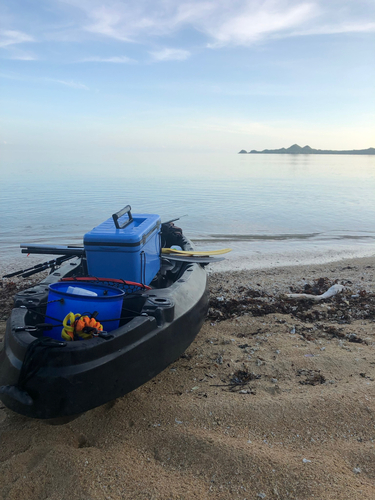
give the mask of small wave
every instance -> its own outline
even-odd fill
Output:
[[[306,234],[246,234],[248,235],[240,234],[212,234],[202,237],[192,237],[193,241],[199,242],[226,241],[252,241],[275,240],[275,241],[286,240],[302,239],[303,240],[317,237],[322,233],[308,233]]]
[[[364,235],[339,235],[335,236],[332,236],[331,239],[336,239],[343,240],[347,239],[352,240],[361,240],[365,239],[370,240],[375,240],[375,235],[370,236]]]
[[[201,243],[239,241],[283,241],[287,240],[291,241],[296,240],[343,240],[375,240],[375,234],[335,234],[315,232],[313,233],[296,233],[274,234],[211,234],[203,236],[192,237],[192,240],[197,243]]]

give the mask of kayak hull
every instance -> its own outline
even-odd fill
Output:
[[[35,335],[27,330],[27,307],[16,307],[9,318],[0,359],[0,398],[9,409],[28,417],[43,419],[53,419],[80,414],[129,393],[154,377],[180,356],[192,342],[201,328],[208,310],[208,297],[207,276],[203,267],[197,264],[184,264],[185,268],[177,281],[167,288],[146,290],[143,294],[144,305],[139,315],[110,333],[107,338],[97,337],[87,341],[75,342],[58,342],[48,347],[44,345],[36,347],[31,357],[30,366],[25,370],[25,357],[32,344],[37,344]]]

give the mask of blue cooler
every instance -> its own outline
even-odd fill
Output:
[[[161,227],[161,221],[160,216],[153,214],[131,214],[131,207],[128,205],[110,218],[84,235],[84,246],[86,254],[89,275],[102,278],[115,278],[138,282],[148,285],[160,269],[161,239],[160,233]]]

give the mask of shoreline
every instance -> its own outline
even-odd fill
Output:
[[[270,245],[266,242],[257,245],[251,244],[242,245],[236,242],[236,246],[232,244],[232,251],[225,255],[225,260],[206,266],[209,273],[214,272],[241,271],[287,267],[315,265],[322,265],[354,259],[368,258],[375,257],[375,245],[372,244],[358,246],[324,244],[323,246],[297,243],[293,246],[289,245],[287,249],[280,245],[275,249],[275,243]],[[27,268],[42,262],[51,260],[59,256],[50,255],[20,254],[12,258],[8,257],[0,263],[0,276],[21,269]],[[194,244],[197,251],[218,246],[212,242],[211,244]],[[315,250],[310,250],[312,245]],[[228,246],[230,242],[223,245]]]
[[[339,279],[352,279],[358,286],[361,284],[369,286],[375,286],[372,280],[372,274],[365,271],[359,277],[358,272],[361,267],[364,271],[369,265],[371,267],[375,265],[375,256],[344,258],[315,263],[304,263],[270,266],[268,267],[215,270],[217,266],[211,266],[209,270],[209,279],[217,281],[223,279],[228,281],[231,280],[240,286],[245,286],[252,282],[257,282],[261,281],[261,286],[269,287],[273,281],[277,281],[280,289],[286,293],[289,281],[294,276],[299,276],[298,280],[301,282],[315,279],[317,275],[326,273],[332,278]]]
[[[232,255],[228,254],[226,260],[208,266],[209,272],[218,272],[251,271],[266,269],[307,266],[318,266],[360,259],[370,259],[375,257],[375,249],[369,249],[367,248],[360,251],[330,249],[318,252],[308,252],[300,250],[286,253],[280,252],[270,252],[268,253],[256,251],[252,255],[244,254],[237,255],[236,250]]]

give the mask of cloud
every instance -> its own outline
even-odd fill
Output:
[[[0,78],[2,78],[19,81],[37,83],[53,83],[62,85],[77,89],[86,90],[91,90],[87,86],[81,83],[70,80],[71,81],[49,78],[36,78],[31,77],[29,78],[25,76],[14,73],[0,73]]]
[[[79,62],[101,62],[106,63],[127,64],[135,64],[138,62],[137,61],[126,56],[120,56],[106,57],[108,58],[102,57],[94,57],[85,58]]]
[[[131,41],[131,33],[132,31],[125,21],[123,14],[119,11],[103,5],[92,11],[91,16],[89,12],[89,17],[92,18],[92,22],[85,25],[83,30],[102,35],[122,41],[129,42]]]
[[[136,3],[130,0],[126,0],[120,3],[116,0],[108,0],[104,6],[100,0],[62,0],[83,10],[87,16],[87,21],[82,28],[86,31],[126,42],[139,42],[149,38],[169,35],[186,26],[190,26],[202,16],[206,15],[214,6],[213,2],[192,0],[188,1],[167,0],[163,1],[140,0]]]
[[[203,20],[201,27],[215,42],[209,44],[210,47],[218,47],[226,45],[239,45],[246,46],[266,37],[278,33],[285,36],[289,29],[298,26],[310,20],[318,14],[318,10],[315,4],[309,3],[302,3],[298,5],[284,6],[280,4],[276,6],[274,2],[266,2],[261,6],[257,4],[255,9],[253,5],[247,5],[241,12],[227,16],[220,15],[216,20]]]
[[[65,0],[61,0],[51,4],[50,15],[55,20],[55,24],[46,22],[41,9],[33,11],[33,23],[22,13],[14,11],[13,21],[22,23],[22,32],[11,29],[0,32],[0,47],[35,41],[33,37],[25,32],[38,32],[38,40],[64,42],[85,42],[89,40],[106,38],[123,43],[141,44],[147,47],[155,46],[155,38],[160,45],[179,44],[176,39],[180,34],[184,35],[184,47],[188,42],[191,46],[185,51],[171,49],[149,52],[155,61],[187,59],[195,47],[204,45],[211,48],[218,48],[228,46],[249,46],[260,41],[295,36],[314,36],[344,33],[366,33],[375,31],[375,23],[371,22],[375,13],[375,4],[369,0],[303,0],[219,0],[121,0]],[[128,63],[132,62],[124,56],[103,58],[94,56],[85,61]]]
[[[11,45],[23,43],[28,42],[34,42],[35,40],[34,38],[22,32],[14,30],[1,30],[0,33],[0,47],[7,47]]]
[[[6,47],[6,55],[3,56],[10,60],[27,61],[33,61],[38,60],[38,57],[34,54],[33,53],[28,51],[20,50],[18,46],[9,46],[11,47]]]
[[[9,57],[9,59],[13,60],[28,61],[33,61],[38,60],[38,58],[34,56],[27,54],[20,54]]]
[[[88,90],[90,89],[85,85],[77,82],[72,81],[68,81],[55,79],[48,79],[50,78],[44,80],[47,82],[55,83],[59,84],[73,88],[77,89]]]
[[[179,49],[168,48],[164,48],[164,49],[150,53],[152,57],[155,61],[162,61],[179,60],[179,61],[186,60],[189,56],[190,58],[190,52],[185,50]]]
[[[359,9],[357,0],[346,0],[345,5],[339,0],[324,1],[320,0],[232,0],[230,3],[226,0],[166,0],[162,1],[140,0],[136,3],[130,0],[107,0],[104,6],[101,0],[61,0],[79,10],[87,17],[80,29],[89,33],[107,37],[123,42],[146,43],[152,38],[170,36],[186,28],[199,32],[207,37],[207,47],[238,46],[248,46],[260,40],[301,35],[311,35],[374,31],[374,23],[368,22],[372,10],[371,3],[362,0]],[[155,60],[181,59],[168,54],[161,51],[152,53]]]
[[[309,28],[302,30],[289,33],[293,36],[325,35],[344,33],[358,33],[375,32],[375,22],[369,22],[367,23],[344,23],[340,25],[320,25]]]

